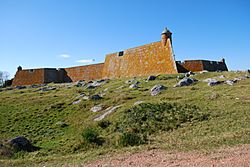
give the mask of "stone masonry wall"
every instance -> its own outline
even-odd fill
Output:
[[[82,66],[72,67],[68,68],[64,68],[65,71],[67,76],[71,79],[71,81],[75,82],[81,80],[92,80],[101,79],[102,77],[102,73],[104,64],[102,63],[98,64],[97,64]]]
[[[224,71],[228,71],[228,69],[225,62],[221,61],[212,61],[204,60],[203,63],[203,67],[204,65],[203,69],[209,71],[219,71],[217,70]]]
[[[217,61],[201,60],[187,60],[183,62],[177,62],[178,72],[181,73],[189,71],[195,72],[200,71],[206,70],[209,71],[215,71],[219,70],[224,71],[228,71],[227,67],[225,63],[226,62],[221,61]]]
[[[12,86],[23,85],[25,85],[40,84],[44,83],[44,74],[45,69],[31,69],[27,70],[21,70],[16,72],[18,73],[16,73],[13,81]]]
[[[185,72],[190,71],[194,72],[198,71],[202,71],[204,70],[203,65],[203,64],[202,60],[188,60],[184,61],[184,62],[180,64],[185,70],[186,68],[186,71],[177,71],[180,72]]]
[[[149,75],[166,74],[170,74],[177,73],[177,69],[173,55],[172,50],[170,39],[168,39],[166,45],[167,46],[163,46],[161,42],[156,42],[138,47],[126,50],[122,54],[122,52],[115,53],[107,55],[105,61],[103,71],[103,78],[116,78],[125,77],[144,76]]]

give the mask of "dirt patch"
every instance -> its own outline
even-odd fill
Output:
[[[95,161],[88,164],[81,165],[87,167],[121,167],[119,166],[126,167],[166,167],[164,166],[173,167],[179,166],[192,167],[201,167],[199,166],[206,167],[250,167],[250,145],[246,145],[237,147],[219,150],[213,153],[206,155],[199,153],[191,152],[187,153],[181,152],[168,152],[161,150],[157,149],[143,152],[125,155],[119,155],[115,157],[107,158]]]

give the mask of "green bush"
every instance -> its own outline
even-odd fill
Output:
[[[111,123],[112,122],[106,121],[100,121],[98,124],[98,126],[102,128],[103,129],[107,128]]]
[[[157,104],[149,103],[143,103],[125,111],[118,124],[117,130],[121,132],[131,131],[143,134],[143,133],[147,134],[151,134],[157,131],[169,131],[177,128],[186,124],[204,120],[208,119],[208,115],[206,112],[202,112],[198,107],[189,105],[185,105],[174,103],[169,103],[164,102],[160,103],[155,103]]]
[[[101,143],[101,141],[98,133],[97,130],[91,127],[88,127],[84,129],[82,135],[83,138],[85,142],[90,143],[94,143],[100,145]]]
[[[143,143],[143,141],[139,135],[133,132],[126,132],[122,133],[122,134],[119,140],[119,145],[124,146],[132,146],[139,145]]]

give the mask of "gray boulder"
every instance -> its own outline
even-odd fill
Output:
[[[136,84],[131,84],[129,87],[129,88],[134,89],[138,88],[138,85]]]
[[[40,91],[44,92],[54,90],[57,88],[55,87],[44,87],[38,90],[40,90]]]
[[[140,86],[137,86],[141,83],[137,81],[134,82],[134,83],[129,86],[129,88],[134,89],[138,88]]]
[[[224,79],[226,77],[223,75],[221,75],[216,78]]]
[[[151,75],[150,77],[149,75],[147,79],[146,82],[151,81],[156,79],[156,76]]]
[[[103,108],[104,107],[100,104],[101,105],[97,105],[91,108],[90,110],[93,112],[98,112],[102,110]]]
[[[37,147],[34,147],[28,139],[24,137],[20,136],[12,139],[8,142],[12,148],[13,147],[15,150],[20,151],[27,151],[29,152],[37,150]]]
[[[136,81],[135,79],[136,78],[125,81],[126,84],[130,84]]]
[[[82,101],[81,100],[80,98],[79,100],[77,100],[72,103],[73,105],[78,104]]]
[[[162,85],[157,84],[159,85],[155,85],[151,90],[151,96],[154,96],[158,94],[164,90],[168,89],[164,86]]]
[[[94,100],[99,100],[103,98],[99,95],[97,94],[96,94],[89,97],[91,98],[89,99]]]
[[[114,112],[123,105],[119,105],[117,106],[107,108],[103,114],[99,115],[94,118],[94,121],[100,121],[109,115]]]
[[[196,82],[197,82],[197,80],[192,78],[184,78],[178,82],[174,87],[177,87],[188,86]]]
[[[76,87],[81,87],[85,86],[86,82],[85,84],[85,81],[81,80],[76,82]]]
[[[204,80],[202,81],[204,82],[208,82],[206,83],[213,82],[217,82],[217,80],[212,78],[208,78]]]
[[[214,86],[218,85],[222,83],[221,81],[213,80],[209,82],[208,81],[208,86]]]
[[[102,85],[106,83],[108,80],[107,80],[101,79],[103,80],[99,80],[92,82],[92,81],[88,83],[86,88],[89,89],[93,89]]]
[[[208,73],[210,71],[204,70],[199,72],[201,74]]]
[[[235,80],[227,80],[223,82],[226,84],[232,86],[238,81],[234,79]]]
[[[15,88],[19,90],[22,89],[26,89],[26,86],[16,86]]]
[[[188,77],[195,74],[191,71],[190,71],[186,73],[185,72],[185,77]]]
[[[85,100],[89,100],[90,98],[91,97],[84,95],[86,96],[83,96],[84,101]]]

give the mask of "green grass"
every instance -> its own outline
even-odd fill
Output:
[[[155,81],[145,82],[146,77],[136,78],[140,82],[139,89],[130,89],[128,84],[125,83],[126,79],[111,80],[107,83],[93,90],[89,90],[79,87],[68,88],[65,84],[49,84],[57,87],[56,90],[45,92],[35,91],[39,88],[33,88],[18,90],[10,90],[0,92],[0,143],[17,136],[24,136],[31,140],[34,145],[42,149],[29,153],[16,153],[10,158],[6,158],[0,155],[0,163],[6,166],[30,166],[34,163],[38,165],[55,166],[60,166],[63,164],[76,164],[88,161],[96,158],[104,154],[108,154],[113,155],[118,153],[138,151],[156,147],[161,149],[172,150],[190,151],[194,150],[203,151],[209,151],[223,147],[244,144],[250,144],[250,79],[240,81],[233,86],[223,84],[209,88],[206,83],[200,82],[187,87],[173,88],[173,85],[177,83],[176,75],[160,75]],[[180,121],[175,121],[172,128],[164,130],[169,124],[167,117],[160,118],[164,124],[159,121],[155,125],[155,120],[148,120],[142,123],[149,127],[147,133],[145,142],[140,142],[130,145],[138,145],[132,147],[120,144],[123,135],[128,143],[131,137],[133,139],[139,136],[143,139],[144,133],[136,132],[136,136],[126,135],[119,131],[117,131],[117,127],[125,127],[128,129],[135,125],[137,131],[143,130],[139,125],[126,122],[130,116],[134,118],[137,112],[147,115],[147,111],[157,112],[157,119],[165,115],[160,104],[177,104],[178,111],[185,106],[196,106],[197,110],[191,107],[191,112],[192,118],[197,116],[193,112],[205,113],[209,115],[208,119],[191,121]],[[100,103],[105,107],[121,105],[123,106],[107,117],[102,123],[93,121],[94,117],[100,114],[91,112],[90,108]],[[93,127],[98,135],[98,137],[104,141],[101,145],[88,144],[87,146],[82,135],[84,131],[88,127]],[[220,73],[210,73],[198,74],[193,77],[199,80],[224,75],[228,80],[245,74],[243,73],[224,72]],[[78,104],[72,105],[72,102],[78,100],[80,93],[92,94],[103,92],[108,88],[103,99],[97,101],[87,100],[83,100]],[[153,98],[150,94],[150,89],[156,84],[161,84],[167,87],[167,89]],[[136,107],[132,107],[134,103],[141,100],[147,104],[142,104]],[[65,122],[68,126],[59,126],[56,122]],[[133,111],[131,115],[124,115],[128,110]],[[152,111],[148,109],[144,106],[151,105],[149,108],[154,108]],[[124,133],[131,133],[130,129]],[[189,113],[184,112],[187,118]]]

